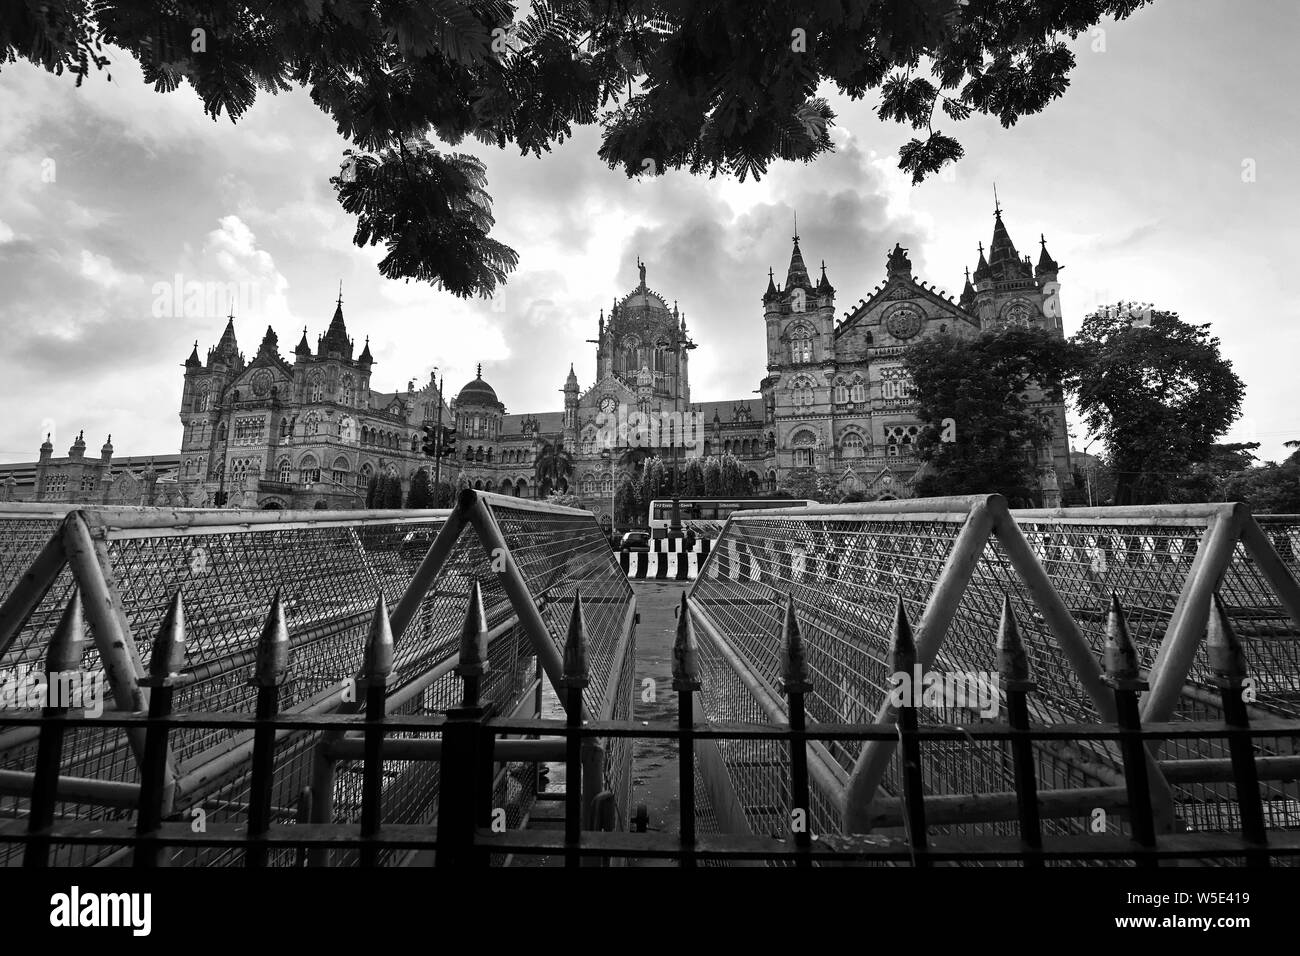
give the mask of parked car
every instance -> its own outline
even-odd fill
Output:
[[[626,552],[650,552],[651,536],[649,532],[639,531],[629,531],[624,534],[620,542],[620,550]]]

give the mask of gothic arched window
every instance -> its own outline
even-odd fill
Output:
[[[319,465],[314,456],[308,454],[301,459],[299,465],[299,476],[301,484],[305,485],[320,482],[320,470]]]
[[[791,361],[795,364],[814,362],[814,347],[811,330],[804,326],[797,326],[790,334]]]
[[[307,398],[308,402],[319,402],[323,400],[324,394],[323,374],[318,370],[311,373],[308,379]]]
[[[289,458],[285,457],[278,462],[277,469],[277,481],[284,483],[289,483],[292,479],[292,467]]]
[[[813,432],[803,428],[792,436],[791,443],[793,450],[793,459],[794,467],[812,467],[814,463],[814,456],[817,439]]]
[[[838,377],[835,381],[834,386],[834,404],[846,404],[849,400],[849,389],[847,383],[842,377]]]
[[[863,438],[859,433],[851,432],[844,435],[841,440],[841,456],[846,459],[855,459],[865,457],[865,444]]]

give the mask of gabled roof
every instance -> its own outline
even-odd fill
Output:
[[[836,338],[848,332],[879,304],[892,300],[920,299],[930,302],[954,318],[968,323],[978,329],[980,324],[977,318],[964,310],[960,305],[942,295],[932,287],[916,280],[896,276],[877,289],[870,298],[860,303],[843,322],[836,327],[834,334]]]

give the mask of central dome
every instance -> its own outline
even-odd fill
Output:
[[[458,394],[456,400],[457,405],[500,405],[494,389],[481,377],[481,363],[477,370],[477,377],[465,385]]]

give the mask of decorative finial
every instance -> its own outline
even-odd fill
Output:
[[[340,280],[339,287],[339,292],[337,301],[337,305],[341,307],[342,301],[342,280]]]
[[[998,199],[996,187],[996,181],[993,184],[993,189],[995,200],[995,216],[1000,218],[1000,203]]]
[[[984,250],[982,245],[982,241],[977,244],[978,250],[981,257],[984,255]]]
[[[797,225],[797,210],[793,212],[793,219],[794,231],[793,240],[796,244],[799,241],[799,237]]]
[[[774,271],[770,266],[769,271],[769,278],[772,279],[774,278]]]
[[[970,276],[970,272],[969,267],[966,267],[964,271],[965,271],[965,277],[968,282],[969,282]]]
[[[482,366],[480,361],[477,366],[476,377],[481,380],[481,372]]]

